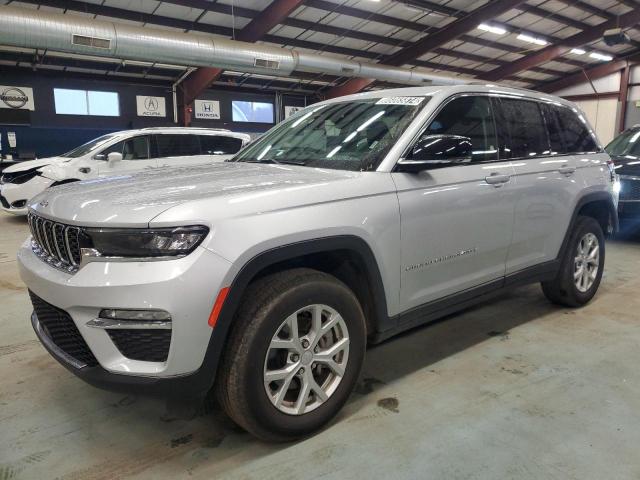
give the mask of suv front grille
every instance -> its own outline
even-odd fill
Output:
[[[635,177],[630,178],[622,176],[620,177],[621,187],[620,196],[620,200],[624,201],[627,200],[640,200],[640,180]]]
[[[59,269],[72,273],[78,270],[81,259],[81,247],[80,247],[82,231],[79,227],[71,226],[49,220],[29,212],[28,215],[28,222],[32,237],[32,249],[35,254],[51,265]]]
[[[167,360],[171,339],[172,329],[110,329],[106,331],[120,352],[127,358],[134,360],[153,362],[163,362]]]
[[[36,317],[43,330],[44,334],[64,353],[84,366],[96,366],[98,363],[72,319],[66,312],[49,304],[29,290],[29,293]]]
[[[4,208],[9,209],[10,207],[10,206],[7,200],[0,194],[0,202]]]

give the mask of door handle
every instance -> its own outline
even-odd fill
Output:
[[[563,165],[563,166],[559,168],[558,172],[567,176],[572,174],[576,171],[576,167],[575,166]]]
[[[510,175],[501,174],[495,173],[494,173],[489,176],[485,177],[485,179],[486,183],[492,185],[496,187],[499,187],[506,183],[510,181]]]

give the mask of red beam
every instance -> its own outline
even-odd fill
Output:
[[[284,21],[295,9],[303,3],[303,0],[274,0],[271,4],[258,15],[251,20],[236,36],[237,40],[248,42],[255,42],[259,40],[273,28]],[[206,68],[202,67],[194,72],[182,83],[183,99],[183,104],[186,106],[192,104],[195,99],[213,83],[218,80],[223,72],[223,69],[217,68]],[[189,123],[189,117],[185,115],[185,124]]]
[[[385,58],[384,63],[395,66],[400,66],[406,64],[472,30],[476,28],[480,23],[494,18],[520,5],[524,0],[495,0],[484,5],[461,18],[454,21],[446,26],[435,31],[424,38],[401,50],[395,54]],[[359,92],[372,83],[374,79],[351,79],[340,86],[332,89],[326,94],[330,98]]]
[[[620,133],[625,130],[625,124],[628,99],[628,95],[629,83],[631,66],[628,61],[624,69],[621,73],[620,86],[619,100],[620,104],[620,110],[618,128],[617,132]]]
[[[640,62],[640,54],[636,54],[623,59],[601,64],[595,66],[587,69],[577,71],[569,74],[559,80],[537,85],[536,90],[547,93],[551,93],[583,83],[610,75],[619,71],[625,67],[627,63],[636,64]]]
[[[479,76],[482,80],[497,81],[555,59],[563,55],[573,48],[581,47],[602,38],[603,34],[605,30],[618,27],[625,28],[632,26],[640,22],[640,7],[625,14],[597,25],[561,41],[559,45],[551,45],[507,65],[497,68]]]

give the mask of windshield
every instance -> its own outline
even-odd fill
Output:
[[[103,136],[102,136],[88,142],[60,156],[62,157],[69,158],[76,158],[85,155],[98,148],[107,142],[111,140],[117,136],[117,134],[108,134]]]
[[[640,129],[635,129],[624,132],[613,140],[610,144],[605,147],[606,152],[610,155],[615,156],[631,155],[632,156],[640,156]]]
[[[285,163],[323,168],[362,171],[375,169],[415,116],[419,109],[428,103],[428,97],[383,97],[308,107],[275,127],[262,137],[237,155],[232,161],[270,163]]]

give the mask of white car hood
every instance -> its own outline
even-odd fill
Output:
[[[29,170],[40,167],[44,167],[50,165],[55,165],[67,162],[72,159],[68,158],[60,157],[50,157],[46,158],[26,161],[19,162],[18,164],[5,168],[2,172],[11,173],[15,173]]]

